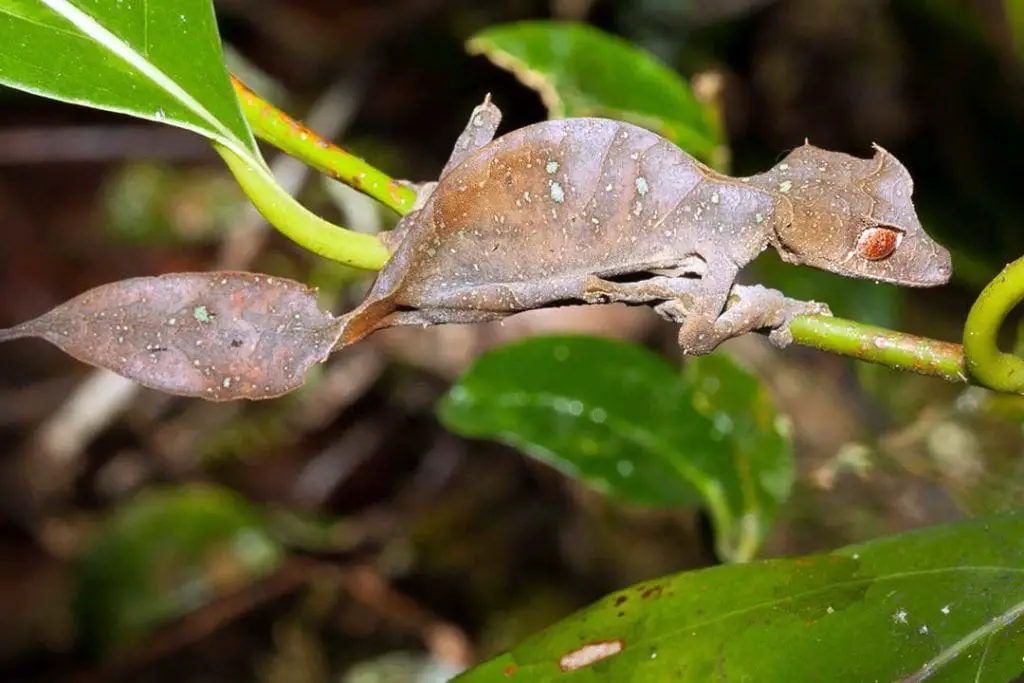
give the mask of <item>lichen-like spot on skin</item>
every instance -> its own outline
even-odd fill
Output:
[[[586,644],[581,647],[562,656],[559,660],[559,668],[564,672],[571,671],[590,666],[603,659],[619,654],[625,647],[625,641],[621,640],[601,641]]]
[[[783,193],[788,193],[792,188],[792,182],[789,180],[785,180],[779,184],[779,191]]]
[[[194,306],[192,310],[193,318],[199,322],[204,323],[211,322],[213,317],[204,305]]]
[[[635,181],[636,191],[642,196],[646,194],[649,188],[647,181],[643,176],[638,176]]]
[[[551,160],[546,163],[546,169],[547,173],[552,174],[558,171],[559,165],[557,161]]]
[[[551,197],[555,202],[559,203],[563,203],[565,199],[564,191],[561,185],[557,182],[552,182],[551,187]]]

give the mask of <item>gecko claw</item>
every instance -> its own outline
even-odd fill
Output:
[[[773,326],[768,335],[769,342],[777,348],[782,349],[787,347],[794,342],[791,326],[792,320],[801,315],[816,315],[833,316],[827,304],[811,301],[801,301],[787,298],[778,313],[781,322]]]

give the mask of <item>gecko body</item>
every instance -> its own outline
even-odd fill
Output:
[[[413,210],[384,239],[392,254],[363,303],[347,315],[339,346],[348,345],[383,327],[486,322],[527,310],[570,304],[622,303],[651,306],[661,316],[680,324],[679,343],[685,354],[706,354],[730,337],[768,327],[772,341],[782,347],[790,342],[789,321],[803,313],[830,313],[824,304],[792,300],[773,289],[735,284],[739,271],[768,248],[775,248],[785,261],[855,277],[912,286],[933,286],[949,281],[950,255],[923,231],[911,201],[913,185],[909,173],[891,154],[876,145],[874,158],[864,159],[803,144],[766,173],[738,179],[714,171],[656,133],[628,123],[602,118],[579,118],[543,121],[494,139],[501,116],[489,98],[474,111],[437,183],[424,187]]]

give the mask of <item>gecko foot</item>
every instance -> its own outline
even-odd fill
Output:
[[[793,343],[793,336],[790,326],[793,319],[801,315],[820,315],[831,316],[832,314],[828,306],[817,302],[809,302],[787,299],[785,308],[779,311],[781,322],[772,328],[768,335],[769,341],[777,348],[784,348]]]
[[[757,330],[769,329],[769,341],[778,348],[784,348],[792,343],[793,338],[790,326],[793,319],[801,315],[832,315],[826,304],[796,300],[786,297],[779,291],[758,285],[748,286],[737,285],[732,290],[725,311],[708,322],[697,312],[678,300],[666,301],[656,306],[655,311],[663,318],[681,324],[678,341],[685,355],[697,356],[709,353],[726,340]]]
[[[751,331],[759,329],[769,329],[768,339],[776,348],[785,348],[793,342],[793,337],[790,327],[793,319],[801,315],[832,315],[828,305],[818,302],[798,300],[786,297],[779,291],[758,285],[748,286],[737,285],[733,290],[730,304],[716,323],[730,321],[732,325],[744,331]]]

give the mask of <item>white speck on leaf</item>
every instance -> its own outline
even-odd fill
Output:
[[[903,624],[907,623],[908,612],[902,608],[899,608],[893,615],[893,619],[894,623]]]
[[[941,610],[942,614],[947,615],[951,614],[950,613],[950,607],[951,607],[948,603],[941,608]]]
[[[600,660],[620,653],[624,648],[624,643],[620,640],[587,643],[579,648],[563,655],[559,660],[559,667],[564,672],[570,671],[590,666]]]

